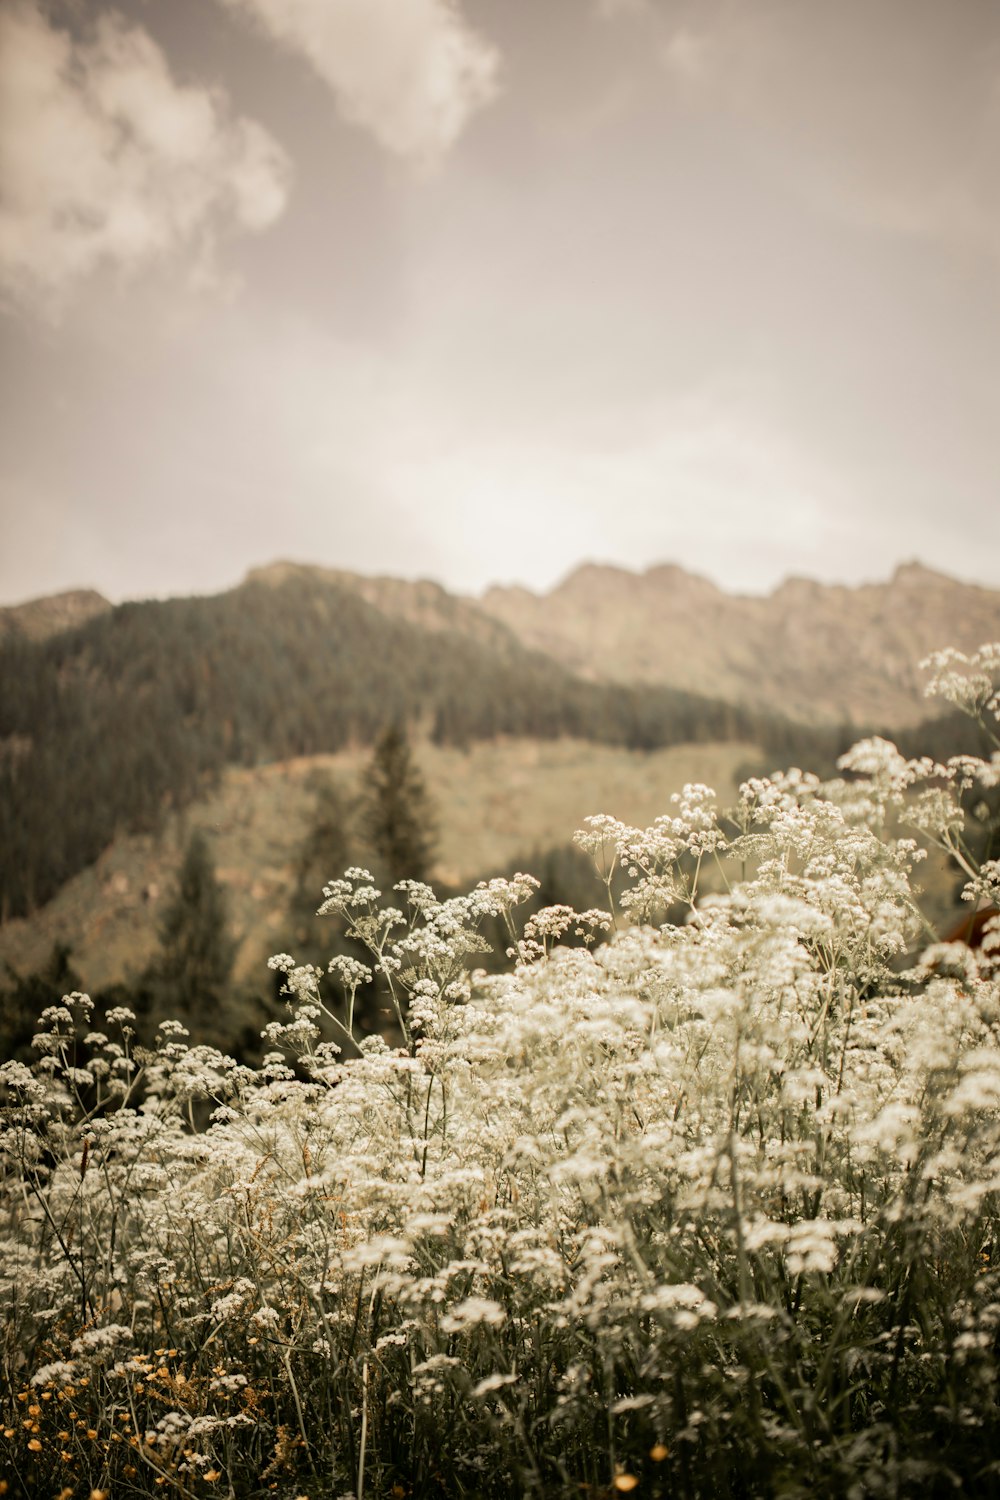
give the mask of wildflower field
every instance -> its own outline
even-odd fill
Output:
[[[608,878],[609,907],[578,914],[557,906],[519,923],[531,877],[492,882],[440,903],[426,886],[404,881],[387,907],[364,870],[329,884],[324,907],[348,919],[387,992],[395,1020],[384,1038],[359,1034],[354,999],[370,974],[356,959],[335,959],[326,975],[279,954],[290,1006],[259,1069],[243,1066],[166,1024],[153,1050],[134,1050],[128,1011],[96,1017],[86,996],[71,995],[41,1018],[36,1064],[2,1064],[2,1362],[0,1469],[11,1495],[350,1497],[465,1496],[891,1497],[1000,1494],[1000,1431],[996,1360],[1000,1327],[1000,916],[987,923],[981,948],[935,941],[913,894],[926,845],[945,847],[963,870],[970,910],[1000,905],[1000,861],[977,858],[964,833],[963,798],[1000,786],[1000,755],[909,762],[887,741],[866,740],[849,753],[830,784],[797,770],[749,782],[724,816],[707,787],[692,785],[645,831],[597,816],[579,837]],[[1000,645],[935,657],[933,686],[996,733]],[[509,971],[490,975],[476,965],[498,923],[507,933]]]

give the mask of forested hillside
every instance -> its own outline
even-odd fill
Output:
[[[117,832],[155,828],[165,809],[184,805],[227,764],[249,765],[371,742],[385,723],[399,721],[452,746],[506,734],[548,739],[565,736],[642,749],[694,741],[751,740],[779,756],[828,757],[842,746],[836,733],[812,734],[775,717],[675,689],[591,683],[508,637],[494,644],[388,615],[329,578],[296,572],[281,582],[253,579],[221,596],[126,604],[43,640],[13,634],[0,648],[0,918],[26,913],[50,898],[69,877],[95,859]]]

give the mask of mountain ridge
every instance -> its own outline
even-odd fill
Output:
[[[732,594],[674,564],[658,564],[642,572],[598,564],[582,564],[546,594],[516,586],[494,586],[484,592],[479,605],[514,631],[523,643],[551,655],[572,670],[593,679],[657,685],[706,692],[744,706],[750,704],[811,723],[879,723],[888,728],[910,727],[936,710],[924,697],[919,661],[931,651],[949,645],[966,651],[1000,635],[1000,591],[962,582],[916,561],[901,563],[886,582],[843,585],[790,576],[766,595]]]
[[[16,604],[0,607],[0,642],[15,636],[37,641],[73,628],[110,610],[114,607],[102,594],[92,588],[77,588],[41,596]]]
[[[463,638],[513,663],[526,647],[590,682],[663,687],[714,698],[816,725],[879,723],[885,729],[910,727],[937,710],[924,696],[918,662],[931,651],[949,645],[966,651],[1000,635],[1000,590],[962,581],[915,559],[899,563],[887,580],[850,585],[790,575],[765,594],[734,593],[672,561],[657,562],[638,572],[615,564],[583,562],[547,591],[536,591],[520,584],[488,586],[479,596],[455,593],[431,579],[408,579],[283,560],[252,568],[235,588],[202,598],[221,598],[248,589],[322,586],[347,591],[386,617],[430,633]],[[79,588],[0,609],[0,640],[47,640],[116,608],[95,591]]]

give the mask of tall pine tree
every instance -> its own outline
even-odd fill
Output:
[[[430,799],[421,776],[415,765],[406,735],[398,725],[389,725],[377,740],[371,760],[362,777],[361,830],[380,879],[391,885],[403,879],[428,880],[435,856],[436,823]]]
[[[323,899],[323,888],[326,883],[341,876],[346,867],[352,863],[350,813],[345,796],[338,785],[331,777],[319,774],[312,781],[315,803],[310,829],[298,852],[295,867],[296,881],[289,908],[292,933],[292,950],[299,961],[323,964],[330,957],[331,919],[317,917],[317,910]]]
[[[218,880],[205,836],[198,830],[190,838],[174,892],[163,919],[160,934],[161,949],[150,976],[162,1018],[174,1017],[186,1023],[198,1022],[198,1031],[203,1037],[206,1020],[216,1029],[228,994],[235,956],[235,943],[230,932],[226,896]]]

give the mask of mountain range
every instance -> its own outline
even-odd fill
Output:
[[[1000,635],[1000,591],[960,581],[915,561],[900,565],[888,580],[851,587],[791,577],[767,595],[732,595],[703,577],[668,563],[637,572],[611,565],[583,564],[547,593],[497,584],[476,598],[454,594],[437,584],[287,562],[252,569],[243,584],[275,588],[307,582],[350,591],[382,614],[430,632],[457,635],[511,661],[520,646],[549,657],[585,680],[663,686],[776,713],[805,723],[876,724],[888,729],[914,724],[935,711],[923,695],[920,659],[947,644],[966,651]],[[0,642],[17,637],[40,640],[75,628],[114,609],[96,590],[78,589],[0,609]]]
[[[916,723],[930,712],[918,664],[929,652],[949,644],[965,651],[1000,636],[1000,591],[963,583],[913,561],[899,567],[888,581],[847,588],[792,577],[766,596],[730,595],[705,579],[668,564],[639,574],[608,566],[582,566],[551,592],[539,595],[521,588],[491,588],[480,601],[481,609],[511,628],[523,643],[547,652],[575,671],[609,680],[666,684],[768,709],[809,722],[849,722],[895,728]]]
[[[956,732],[922,694],[918,659],[941,645],[968,649],[1000,636],[1000,592],[966,584],[911,562],[883,583],[850,588],[791,579],[765,597],[731,595],[673,565],[638,572],[586,564],[547,594],[494,586],[479,598],[461,597],[436,584],[282,562],[252,571],[240,586],[216,596],[114,605],[87,589],[0,609],[0,960],[35,968],[55,942],[68,942],[102,983],[144,962],[154,947],[162,902],[190,826],[212,833],[241,935],[241,969],[253,973],[292,885],[296,849],[308,830],[316,768],[339,783],[349,800],[373,737],[390,718],[406,722],[441,814],[440,876],[461,884],[568,837],[588,811],[650,821],[684,780],[709,778],[729,797],[743,766],[764,770],[792,762],[829,771],[838,752],[862,731],[879,731],[909,742],[908,753],[949,753]]]
[[[515,586],[490,588],[478,599],[451,594],[439,585],[282,563],[252,571],[248,578],[271,584],[304,577],[321,578],[354,591],[384,614],[400,617],[425,629],[455,632],[509,653],[512,641],[549,656],[585,680],[664,685],[808,723],[876,725],[890,730],[915,724],[937,710],[924,696],[920,659],[947,644],[966,651],[1000,635],[1000,591],[962,582],[914,561],[899,566],[887,581],[850,587],[791,577],[766,596],[729,594],[707,579],[668,563],[637,572],[609,565],[584,564],[547,593]]]
[[[510,629],[471,605],[429,585],[359,580],[341,574],[284,564],[255,573],[236,588],[214,596],[138,602],[100,608],[88,598],[81,623],[66,627],[66,597],[7,611],[0,649],[0,921],[34,910],[101,853],[116,833],[154,830],[165,812],[191,804],[229,766],[249,767],[371,744],[388,723],[404,724],[411,735],[459,747],[507,736],[548,741],[567,738],[646,751],[683,742],[741,741],[772,746],[776,755],[802,742],[802,729],[772,714],[664,685],[635,685],[583,678],[552,657],[524,645]]]

